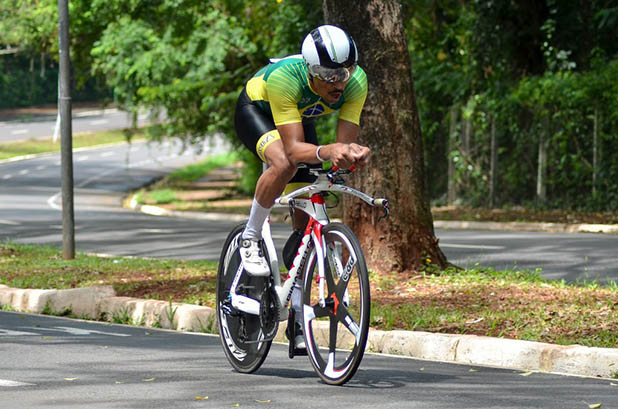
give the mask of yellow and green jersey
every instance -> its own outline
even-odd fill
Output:
[[[247,84],[246,88],[248,97],[264,111],[271,114],[276,126],[292,123],[299,123],[304,118],[318,117],[339,111],[339,118],[359,125],[361,112],[367,95],[367,80],[365,72],[359,67],[355,69],[351,79],[347,82],[342,96],[336,103],[331,105],[322,99],[311,87],[305,62],[300,56],[291,56],[272,63],[259,70]]]

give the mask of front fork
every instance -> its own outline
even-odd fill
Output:
[[[318,272],[319,302],[320,307],[326,307],[325,286],[325,261],[326,247],[324,238],[322,231],[323,226],[315,220],[312,220],[312,237],[315,244]]]

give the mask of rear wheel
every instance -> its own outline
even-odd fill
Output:
[[[219,262],[217,275],[216,306],[220,337],[224,351],[231,365],[236,370],[243,373],[250,373],[258,370],[268,354],[272,341],[262,341],[266,338],[259,316],[245,313],[237,310],[231,305],[230,289],[238,271],[242,268],[238,249],[244,227],[244,223],[235,227],[228,236],[223,247]],[[268,286],[269,277],[253,277],[243,272],[235,292],[261,301],[263,292]]]
[[[303,326],[308,355],[316,372],[327,384],[342,385],[353,377],[363,357],[368,335],[370,308],[370,295],[368,275],[364,256],[357,238],[347,226],[339,223],[331,223],[322,230],[326,252],[325,259],[325,276],[324,291],[325,305],[320,305],[320,296],[317,254],[314,247],[307,262],[304,274],[303,299]]]

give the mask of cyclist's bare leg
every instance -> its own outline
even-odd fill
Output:
[[[247,225],[242,237],[256,240],[261,238],[261,229],[264,221],[268,216],[276,198],[280,196],[289,180],[293,177],[296,171],[296,167],[290,161],[285,154],[281,140],[276,140],[269,145],[264,153],[267,163],[269,166],[262,174],[258,180],[253,204]]]

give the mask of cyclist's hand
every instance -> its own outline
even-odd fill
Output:
[[[330,155],[330,159],[333,163],[333,165],[341,169],[348,169],[353,166],[363,166],[368,162],[370,154],[369,148],[353,143],[349,144],[343,143],[335,143],[331,145]]]
[[[359,145],[355,143],[349,144],[351,154],[354,160],[353,165],[356,166],[362,166],[366,165],[369,161],[370,157],[370,149],[367,147]]]
[[[354,156],[348,144],[340,143],[336,143],[329,145],[330,149],[330,160],[332,161],[333,165],[341,169],[347,169],[354,165]]]

